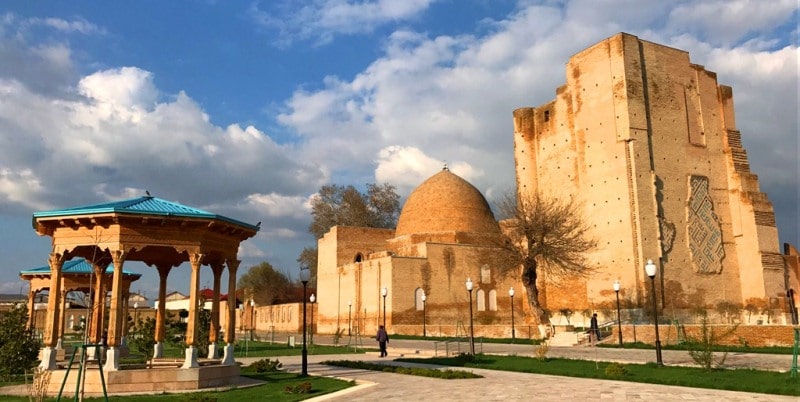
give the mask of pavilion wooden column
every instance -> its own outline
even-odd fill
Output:
[[[68,292],[62,283],[62,286],[60,294],[59,307],[58,332],[58,338],[56,347],[59,349],[63,348],[63,338],[65,330],[66,313],[67,299],[66,297]],[[63,283],[63,274],[62,276],[62,281]]]
[[[233,344],[235,340],[236,322],[236,307],[237,309],[236,289],[237,269],[241,261],[234,258],[230,258],[225,261],[228,267],[228,289],[227,312],[227,317],[225,335],[225,339],[226,345],[224,350],[223,365],[232,365],[236,364],[234,357],[234,348]]]
[[[154,353],[153,358],[159,358],[163,357],[163,345],[165,338],[166,301],[167,277],[172,268],[171,265],[161,264],[156,266],[159,274],[159,284],[158,297],[159,303],[157,307],[156,317]]]
[[[219,339],[220,323],[220,289],[221,285],[220,281],[222,272],[225,266],[221,263],[216,263],[211,265],[214,280],[213,287],[213,294],[211,316],[211,322],[209,332],[209,343],[208,358],[215,358],[217,354],[217,343]]]
[[[56,253],[50,253],[49,262],[51,274],[48,301],[48,308],[43,339],[44,346],[40,366],[43,370],[55,370],[57,335],[59,316],[59,300],[61,292],[62,278],[62,268],[64,261],[64,255]]]
[[[106,289],[106,276],[105,272],[107,268],[107,264],[102,264],[92,263],[94,275],[94,282],[92,285],[93,293],[91,314],[89,326],[89,339],[92,344],[100,344],[102,341],[105,315]]]
[[[26,327],[26,329],[31,330],[35,328],[34,313],[35,315],[35,298],[36,292],[31,288],[28,293],[28,317]]]
[[[111,286],[111,294],[108,335],[108,344],[109,348],[107,352],[106,362],[104,369],[108,371],[115,371],[119,369],[119,350],[121,343],[123,327],[122,322],[124,313],[123,308],[124,303],[123,296],[123,268],[125,256],[125,252],[121,250],[111,251],[112,260],[114,267]]]
[[[198,367],[197,358],[197,351],[195,347],[196,340],[198,333],[198,307],[199,297],[200,271],[202,260],[204,255],[200,253],[192,253],[189,257],[192,271],[190,282],[190,297],[189,314],[187,326],[186,339],[187,348],[185,361],[182,368],[193,368]]]

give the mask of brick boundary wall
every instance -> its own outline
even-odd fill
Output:
[[[720,339],[716,343],[722,345],[759,347],[768,346],[792,347],[794,340],[793,327],[789,325],[740,325],[729,335]],[[655,344],[655,331],[653,325],[642,324],[642,325],[622,325],[623,342],[642,342],[650,344]],[[678,343],[680,339],[676,325],[659,325],[659,335],[662,345],[669,345]],[[701,332],[701,325],[684,325],[683,327],[686,337],[698,337]],[[715,325],[708,326],[716,334],[721,334],[731,329],[733,325]],[[613,327],[612,335],[613,339],[617,339],[618,327]]]

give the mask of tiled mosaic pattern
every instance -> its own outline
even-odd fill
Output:
[[[719,218],[714,212],[713,201],[709,192],[708,177],[692,175],[689,180],[690,192],[687,211],[688,232],[687,236],[693,264],[697,273],[719,273],[722,268],[722,263],[725,253],[722,243],[722,236]]]

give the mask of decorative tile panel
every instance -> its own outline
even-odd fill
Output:
[[[687,237],[693,265],[696,272],[701,273],[719,273],[722,269],[722,261],[725,256],[722,240],[720,221],[714,211],[714,204],[709,191],[708,177],[691,175],[689,181],[689,196],[687,208]]]

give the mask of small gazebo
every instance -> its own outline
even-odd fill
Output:
[[[260,227],[148,195],[143,197],[65,209],[34,213],[32,224],[38,235],[52,237],[52,248],[49,259],[50,277],[47,319],[43,337],[44,345],[41,368],[51,370],[56,368],[55,353],[59,332],[59,321],[65,262],[81,257],[91,264],[96,277],[94,285],[95,306],[103,302],[106,288],[110,289],[110,303],[108,323],[108,345],[103,371],[115,371],[119,369],[119,355],[124,326],[124,305],[126,300],[123,267],[126,261],[140,261],[158,270],[159,276],[159,300],[165,300],[168,275],[172,269],[188,261],[191,267],[189,316],[185,341],[187,346],[183,368],[198,368],[198,352],[195,347],[197,333],[201,266],[209,265],[214,278],[209,357],[216,355],[215,345],[219,334],[220,279],[224,268],[228,269],[228,294],[236,294],[236,273],[240,262],[237,257],[240,243],[256,234]],[[236,306],[227,302],[224,356],[221,365],[235,365],[233,354]],[[160,303],[156,312],[155,357],[160,357],[165,336],[165,303]],[[98,326],[90,334],[90,341],[99,343],[102,329]],[[113,265],[110,285],[106,284],[104,272]]]
[[[93,278],[95,273],[92,265],[82,258],[76,258],[63,264],[61,270],[61,289],[60,302],[58,308],[59,314],[57,347],[60,348],[65,331],[65,327],[67,303],[66,296],[68,292],[77,291],[89,294],[94,291],[94,282],[108,284],[113,276],[113,266],[109,265],[103,274],[103,280],[97,281]],[[34,301],[37,294],[45,290],[49,291],[52,284],[51,271],[50,265],[20,271],[20,279],[29,282],[28,303],[29,312],[27,328],[35,328],[34,316]],[[106,297],[107,289],[101,289],[102,295],[99,299],[101,303],[93,306],[89,320],[91,338],[96,342],[102,332]],[[123,295],[130,294],[131,283],[139,279],[142,275],[128,271],[123,271],[122,290]],[[127,301],[127,295],[123,299]],[[128,307],[126,302],[124,309]]]

